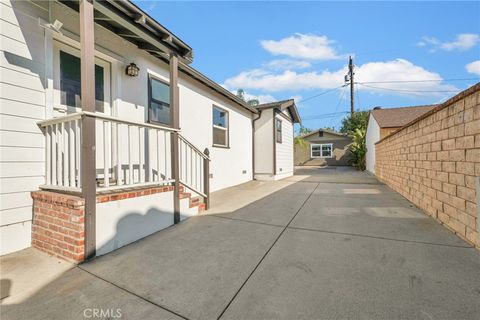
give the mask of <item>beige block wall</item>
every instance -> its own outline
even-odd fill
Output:
[[[476,181],[480,175],[480,83],[449,100],[438,107],[432,112],[428,113],[392,135],[387,137],[376,144],[376,156],[375,173],[379,179],[398,192],[463,239],[480,249],[479,226],[479,214]]]

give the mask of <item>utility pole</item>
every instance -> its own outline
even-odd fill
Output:
[[[351,109],[351,115],[353,115],[354,111],[354,69],[353,60],[351,56],[349,58],[349,73],[350,87],[350,91]]]

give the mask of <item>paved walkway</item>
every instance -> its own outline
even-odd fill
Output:
[[[22,302],[2,306],[2,319],[83,319],[85,309],[90,316],[92,307],[121,312],[121,319],[419,319],[478,319],[480,312],[480,253],[418,210],[403,198],[367,174],[345,169],[299,169],[296,176],[280,182],[253,182],[216,193],[213,199],[214,208],[207,215],[192,218],[131,245],[67,271]]]

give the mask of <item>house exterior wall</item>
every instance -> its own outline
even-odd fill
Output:
[[[375,143],[380,140],[380,128],[377,122],[370,112],[368,123],[366,134],[366,145],[367,149],[366,158],[366,169],[374,174],[375,171]]]
[[[58,91],[54,79],[55,46],[60,43],[67,46],[78,47],[79,24],[78,13],[57,2],[36,2],[1,0],[0,4],[1,12],[1,80],[0,139],[0,209],[2,246],[0,254],[4,254],[31,246],[32,200],[29,193],[45,182],[45,138],[37,125],[37,121],[66,114],[55,101]],[[252,180],[252,131],[251,124],[252,114],[181,73],[179,79],[180,122],[181,134],[201,151],[209,147],[211,160],[210,167],[211,173],[210,190],[214,191]],[[110,63],[111,75],[111,115],[124,119],[140,122],[147,122],[148,88],[148,73],[169,81],[169,66],[99,25],[95,25],[96,56]],[[222,149],[212,147],[212,105],[219,106],[229,111],[229,148]],[[63,36],[40,27],[38,17],[47,22],[57,19],[63,23],[62,30]],[[125,76],[125,68],[130,62],[135,62],[140,68],[139,77]],[[102,130],[97,130],[97,145],[102,139]],[[97,152],[97,169],[101,162],[101,152]]]
[[[44,182],[45,162],[44,137],[35,122],[45,119],[47,112],[45,106],[46,98],[45,91],[46,85],[45,31],[38,24],[38,17],[48,19],[48,11],[27,1],[0,1],[0,8],[1,15],[0,24],[0,75],[1,79],[0,88],[0,227],[1,244],[0,254],[5,254],[31,246],[32,200],[30,196],[30,191],[35,190]]]
[[[294,168],[293,161],[293,123],[277,113],[276,118],[282,121],[282,142],[280,143],[276,142],[276,139],[274,139],[276,155],[276,175],[281,175],[282,178],[287,177],[293,175]],[[285,116],[288,117],[290,116],[284,111]]]
[[[430,112],[416,121],[394,134],[377,143],[375,173],[379,179],[398,192],[448,228],[467,241],[480,247],[478,196],[480,186],[477,186],[480,174],[480,85],[477,85],[454,97],[436,109],[434,113]]]
[[[271,177],[273,174],[273,138],[273,109],[266,109],[261,112],[261,117],[255,121],[254,129],[255,133],[255,143],[254,147],[255,163],[255,179],[261,179]]]
[[[305,145],[295,145],[295,165],[302,166],[322,166],[326,165],[331,166],[345,166],[350,165],[349,162],[350,157],[349,153],[349,149],[353,141],[347,136],[340,136],[334,135],[324,132],[324,136],[320,137],[316,134],[309,136],[304,139],[306,143]],[[326,144],[328,143],[332,143],[332,158],[311,158],[311,144]]]

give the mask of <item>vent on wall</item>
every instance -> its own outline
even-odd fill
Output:
[[[323,131],[319,131],[319,137],[323,137],[323,133],[325,133]]]

